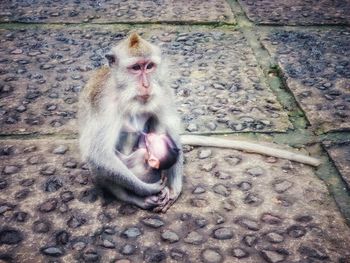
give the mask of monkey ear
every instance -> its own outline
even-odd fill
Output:
[[[116,64],[116,56],[114,54],[110,53],[106,54],[105,56],[108,61],[110,67],[115,64]]]

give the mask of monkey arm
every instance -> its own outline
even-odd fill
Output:
[[[165,182],[161,180],[155,183],[146,183],[141,180],[134,175],[130,169],[116,156],[112,156],[100,155],[100,157],[93,160],[89,159],[89,163],[96,167],[98,172],[98,176],[103,177],[99,179],[104,179],[108,181],[112,182],[129,190],[136,193],[140,196],[147,196],[159,193],[165,186]]]
[[[142,181],[128,168],[116,154],[114,150],[115,141],[108,137],[107,134],[116,134],[112,131],[110,133],[102,129],[93,136],[89,135],[85,137],[83,132],[80,141],[81,148],[86,159],[98,172],[98,180],[102,179],[106,181],[110,181],[142,196],[146,196],[159,193],[164,187],[164,182],[161,180],[155,183],[150,184]],[[87,138],[94,138],[92,139],[87,140]]]

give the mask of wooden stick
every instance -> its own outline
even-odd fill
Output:
[[[321,160],[301,154],[285,150],[279,149],[274,148],[258,144],[240,140],[233,140],[207,136],[185,135],[181,135],[181,141],[183,144],[197,146],[203,146],[214,147],[227,148],[245,151],[245,152],[258,153],[264,155],[276,157],[298,162],[306,164],[317,167],[321,164]]]

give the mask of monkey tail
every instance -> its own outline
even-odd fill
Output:
[[[214,137],[207,136],[185,135],[181,135],[181,140],[182,144],[197,146],[205,146],[212,147],[227,148],[239,150],[247,152],[256,153],[269,156],[286,159],[306,164],[317,167],[321,164],[320,160],[312,157],[297,153],[285,150],[279,149],[274,148],[255,143],[239,140],[226,139]]]

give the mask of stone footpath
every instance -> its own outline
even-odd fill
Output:
[[[197,262],[214,263],[227,262],[278,263],[350,262],[350,166],[350,1],[253,1],[249,0],[187,1],[124,1],[114,0],[90,1],[2,0],[0,6],[0,262]],[[290,161],[232,150],[185,146],[184,192],[166,214],[155,214],[120,202],[93,186],[87,166],[80,161],[77,139],[77,113],[78,95],[93,70],[106,63],[104,54],[132,31],[137,31],[145,38],[160,46],[168,58],[171,70],[171,85],[176,95],[176,103],[184,125],[184,133],[214,135],[255,141],[278,148],[310,154],[323,160],[318,169]]]

